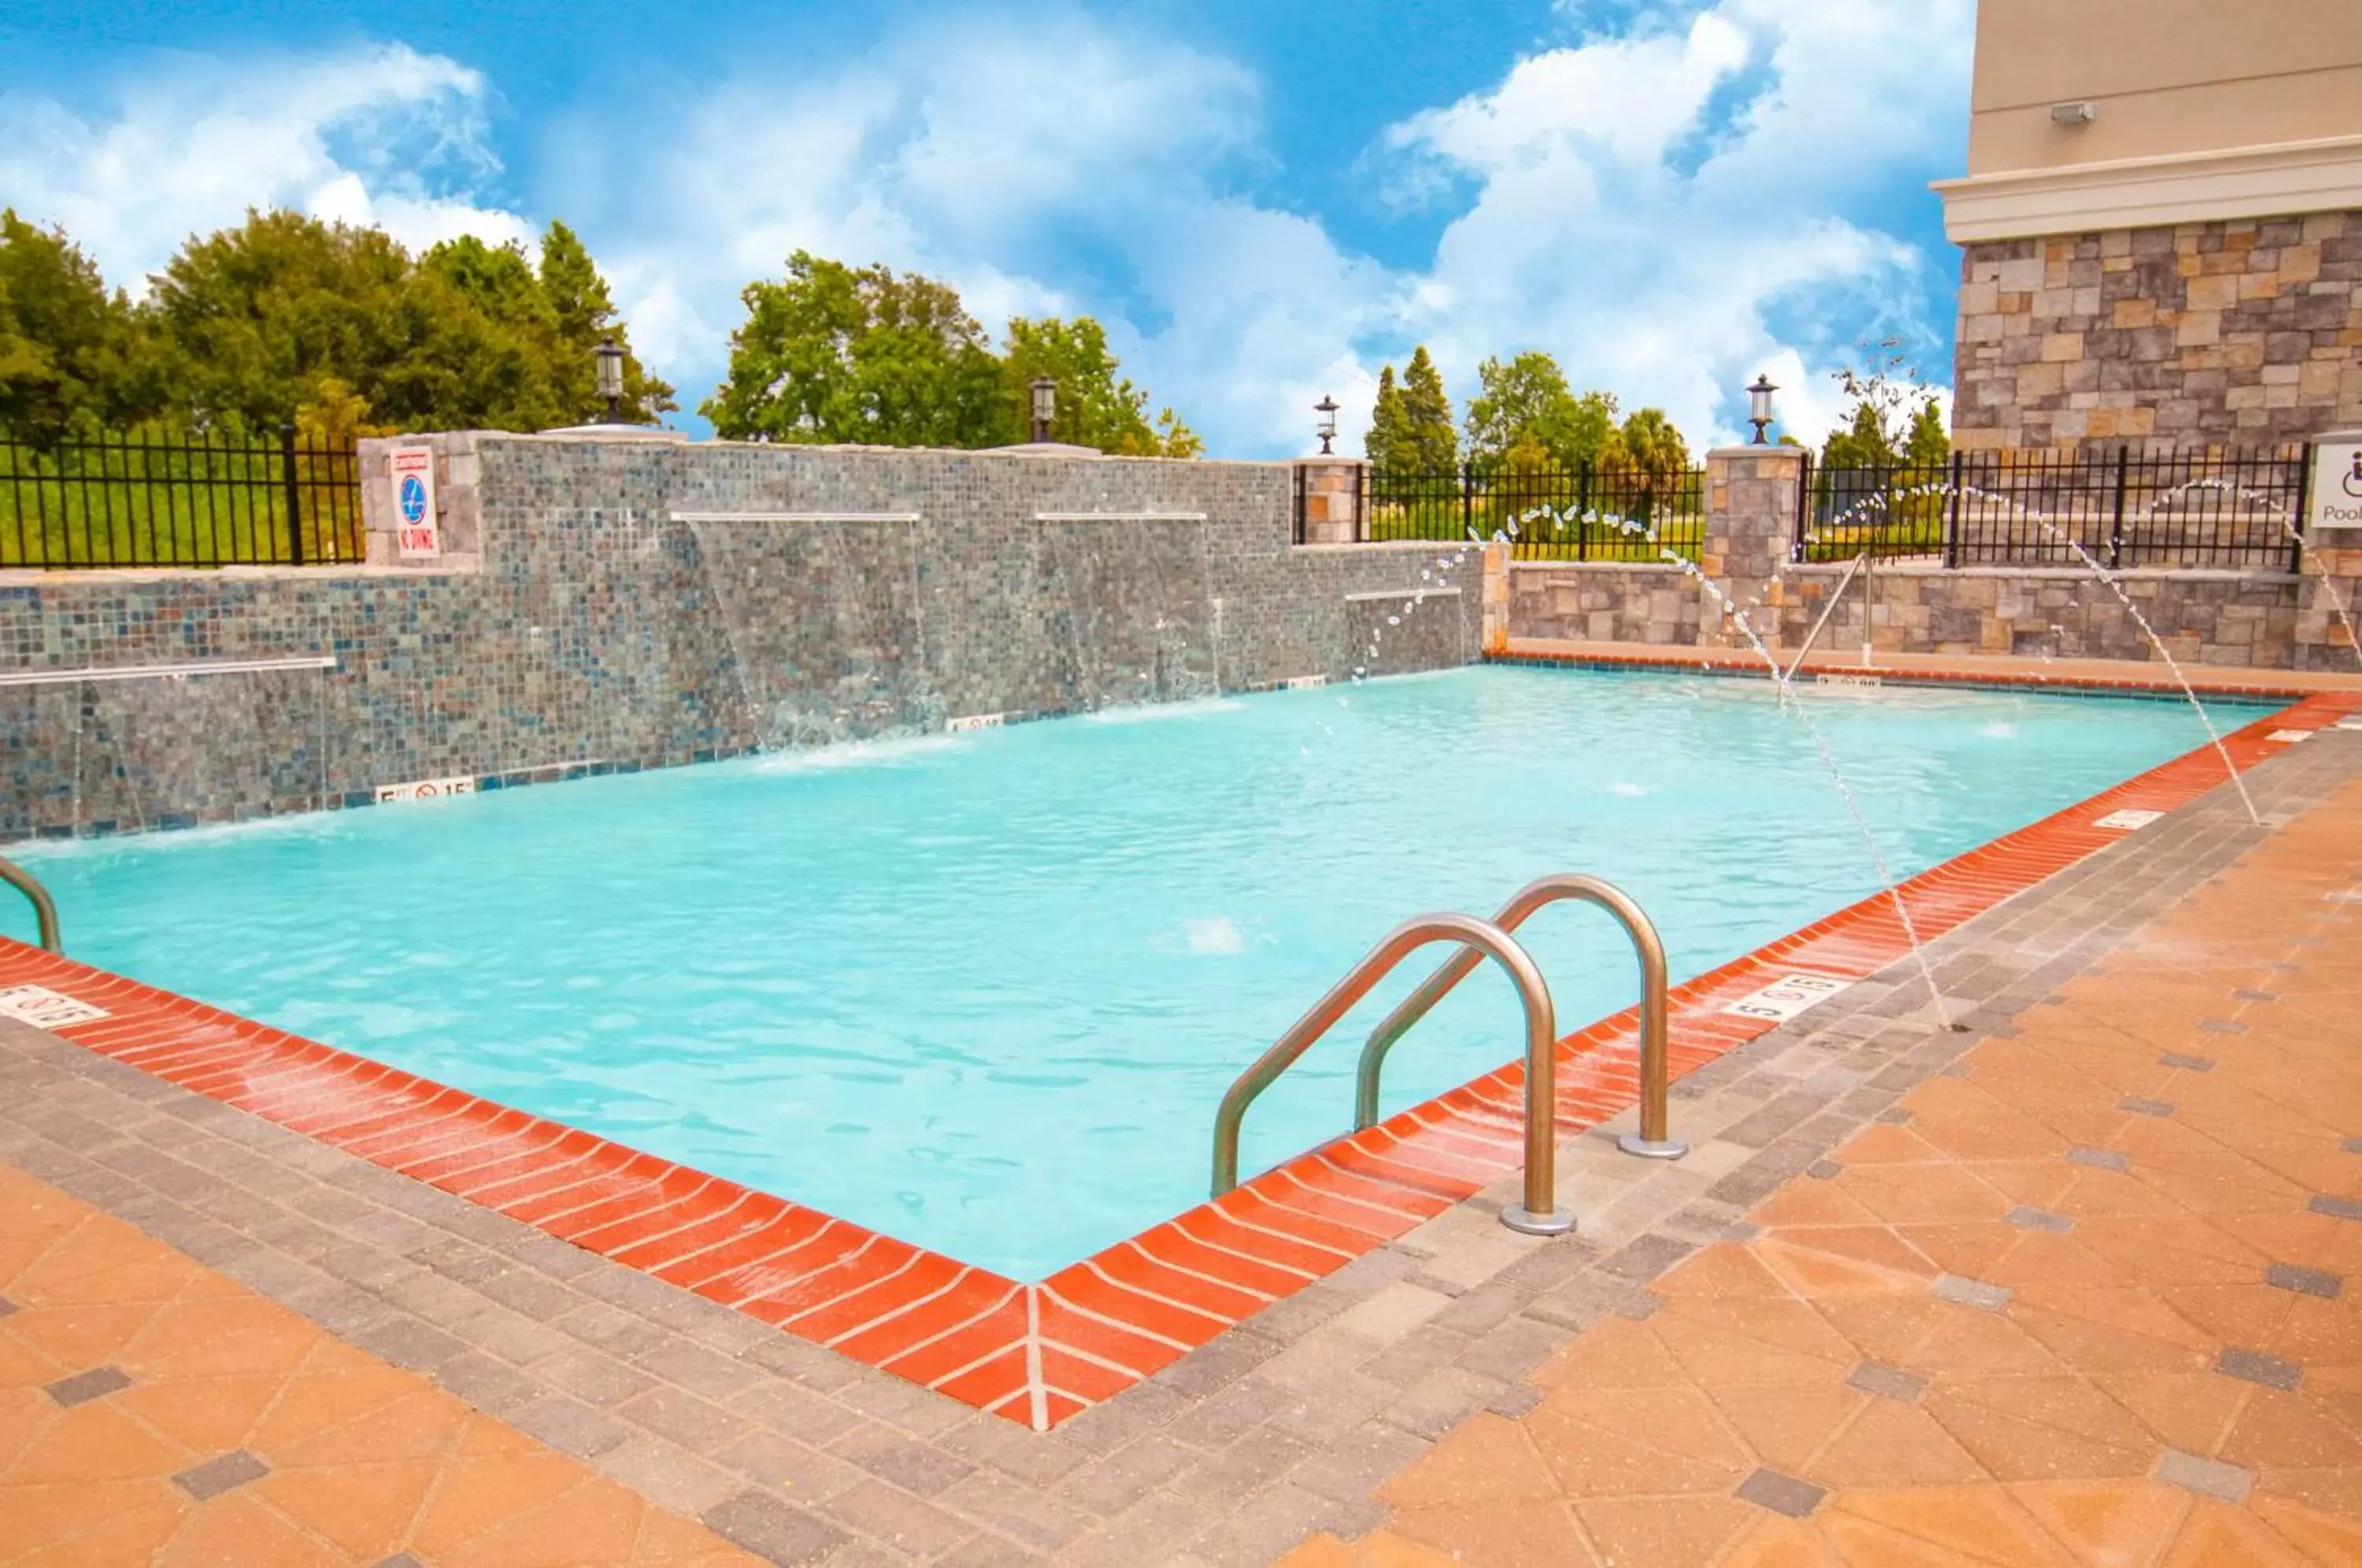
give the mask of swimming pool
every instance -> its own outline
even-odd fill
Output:
[[[1679,977],[1738,955],[1875,889],[1872,865],[1803,732],[1761,681],[1490,668],[598,779],[435,803],[21,851],[57,893],[77,957],[810,1205],[1019,1279],[1036,1278],[1201,1199],[1213,1108],[1227,1083],[1390,925],[1425,908],[1489,909],[1534,874],[1583,868],[1619,880],[1651,910]],[[1807,697],[1897,876],[1935,864],[2204,742],[2186,704],[1893,688]],[[1244,1163],[1257,1169],[1347,1128],[1357,1041],[1427,966],[1409,964],[1250,1113]],[[1518,1054],[1508,987],[1487,970],[1439,1010],[1389,1063],[1388,1110],[1433,1095]],[[1629,951],[1602,918],[1564,910],[1528,928],[1568,1029],[1632,999]]]

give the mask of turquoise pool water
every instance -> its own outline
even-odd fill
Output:
[[[1039,1277],[1202,1198],[1212,1112],[1226,1084],[1394,922],[1431,907],[1489,911],[1532,875],[1569,868],[1607,875],[1641,899],[1663,930],[1677,978],[1740,954],[1876,889],[1871,863],[1803,731],[1760,681],[1492,668],[800,754],[219,829],[22,848],[57,896],[76,956],[820,1208],[1018,1277]],[[2204,742],[2186,704],[1894,689],[1807,697],[1898,875],[1926,867]],[[1250,1113],[1246,1165],[1259,1169],[1349,1126],[1352,1060],[1363,1033],[1428,966],[1415,960]],[[1443,1090],[1518,1055],[1512,991],[1487,967],[1402,1045],[1389,1064],[1389,1110]],[[1564,907],[1527,928],[1569,1030],[1633,999],[1630,955],[1603,916]],[[10,906],[0,927],[29,937],[29,920]],[[2226,708],[2226,727],[2267,710]]]

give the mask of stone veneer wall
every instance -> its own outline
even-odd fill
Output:
[[[0,688],[0,838],[166,825],[367,801],[379,785],[458,775],[506,781],[690,762],[749,749],[923,728],[968,714],[1038,715],[1112,701],[1174,699],[1352,670],[1384,625],[1376,674],[1463,663],[1476,655],[1475,584],[1400,611],[1435,547],[1291,547],[1295,480],[1291,466],[457,435],[435,436],[446,556],[434,563],[396,563],[389,547],[381,442],[364,447],[370,566],[193,572],[0,573],[0,669],[60,668],[334,655],[336,669]],[[795,513],[766,520],[681,522],[677,513]]]
[[[1622,642],[1678,646],[1696,646],[1705,600],[1695,581],[1674,567],[1606,563],[1578,565],[1522,561],[1510,568],[1510,626],[1516,637]]]
[[[2114,597],[2082,571],[2058,569],[1940,568],[1891,564],[1872,570],[1873,647],[1880,652],[2007,655],[2153,660],[2154,647]],[[2265,669],[2344,668],[2354,658],[2302,580],[2285,574],[2187,571],[2126,573],[2124,587],[2181,661]],[[1729,640],[1702,636],[1699,627],[1717,623],[1696,582],[1672,569],[1528,562],[1512,569],[1512,634],[1518,637],[1694,646]],[[1749,618],[1773,646],[1794,649],[1809,635],[1843,567],[1787,566]],[[1862,589],[1859,579],[1849,586],[1816,646],[1819,654],[1845,655],[1861,646]]]
[[[1962,448],[2060,447],[2126,441],[2161,453],[2205,446],[2271,447],[2362,423],[2362,211],[1968,244],[1964,252],[1955,374],[1954,439]]]

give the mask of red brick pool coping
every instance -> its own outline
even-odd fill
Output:
[[[1248,1318],[1517,1170],[1520,1163],[1522,1068],[1514,1063],[1360,1132],[1318,1148],[1035,1284],[1021,1284],[819,1211],[3,937],[0,984],[39,984],[105,1009],[110,1016],[54,1030],[80,1045],[482,1206],[968,1405],[1043,1430],[1141,1381]],[[1909,879],[1898,889],[1923,940],[1947,932],[2122,837],[2094,821],[2114,810],[2171,811],[2222,782],[2223,760],[2205,745]],[[1669,997],[1672,1071],[1677,1078],[1775,1026],[1723,1010],[1782,975],[1801,969],[1846,980],[1864,978],[1908,952],[1900,919],[1882,892],[1675,988]],[[1582,1132],[1637,1101],[1637,1010],[1626,1010],[1564,1038],[1556,1115],[1562,1136]],[[2362,693],[2201,682],[2208,694],[2297,698],[2294,705],[2224,737],[2232,763],[2243,770],[2286,747],[2271,733],[2319,730],[2362,708]],[[1689,669],[1697,659],[1518,652],[1516,660]],[[2032,678],[1913,670],[1898,678],[2044,685]]]

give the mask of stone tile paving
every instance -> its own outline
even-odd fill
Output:
[[[1584,1218],[1581,1236],[1553,1242],[1510,1235],[1495,1220],[1515,1182],[1505,1180],[1257,1315],[1137,1386],[1044,1434],[956,1405],[482,1209],[30,1028],[0,1024],[0,1158],[298,1310],[356,1349],[424,1374],[454,1397],[778,1562],[1270,1563],[1309,1537],[1411,1551],[1388,1518],[1391,1475],[1422,1475],[1480,1410],[1477,1430],[1522,1432],[1562,1396],[1565,1343],[1596,1323],[1686,1335],[1696,1309],[1652,1280],[1785,1221],[1767,1198],[1801,1193],[1857,1203],[1863,1163],[1849,1139],[1947,1137],[1953,1095],[1979,1092],[1979,1043],[2025,1039],[2035,1022],[2013,1023],[2266,835],[2212,796],[2082,860],[1935,944],[1932,962],[1961,1034],[1941,1029],[1911,966],[1901,964],[1688,1076],[1676,1086],[1675,1122],[1695,1152],[1670,1166],[1614,1153],[1620,1119],[1569,1143],[1561,1194]],[[2060,1130],[2053,1151],[2069,1186],[2012,1193],[2010,1201],[2079,1219],[2065,1235],[2007,1224],[2005,1202],[1984,1231],[2088,1246],[2070,1184],[2126,1177],[2065,1165],[2064,1150],[2205,1135],[2216,1094],[2241,1087],[2230,1065],[2258,1040],[2180,1031],[2162,1045],[2217,1060],[2202,1085],[2158,1077],[2109,1083],[2105,1106]],[[1920,1281],[1919,1308],[2005,1328],[2043,1298],[1988,1241],[1947,1250]],[[2327,734],[2251,771],[2248,783],[2275,821],[2301,813],[2345,782],[2362,759],[2353,737]],[[1944,1381],[1904,1343],[1882,1342],[1837,1364],[1835,1397],[1923,1416]],[[1725,1479],[1714,1447],[1682,1461],[1718,1477],[1709,1501],[1744,1509],[1735,1488],[1792,1508],[1829,1480],[1799,1471],[1811,1454],[1777,1445]],[[1950,1306],[1926,1292],[1938,1272],[2012,1292],[1999,1311]],[[2170,1094],[2177,1118],[2137,1118],[2114,1108],[2125,1093]],[[2271,1006],[2230,999],[2243,973],[2202,1011],[2240,1021]],[[171,1476],[235,1450],[274,1463],[254,1441],[232,1437],[219,1452],[181,1459]],[[2344,1275],[2344,1261],[2294,1253],[2274,1260]],[[1874,1121],[1923,1082],[1908,1123]],[[2236,1347],[2304,1363],[2290,1347],[2249,1336]],[[1988,1115],[1975,1125],[2004,1142],[2020,1119]],[[2347,1308],[2261,1283],[2275,1301]],[[2285,1397],[2206,1371],[2209,1386]],[[2190,1465],[2242,1465],[2184,1444]],[[138,1370],[102,1354],[41,1383],[107,1364]],[[1928,1383],[1915,1400],[1880,1369]],[[2322,1375],[2310,1370],[2297,1398],[2321,1398]],[[1846,1386],[1868,1363],[1881,1393]],[[1740,1364],[1762,1353],[1751,1340],[1728,1350]],[[1830,1180],[1791,1182],[1823,1159]],[[1633,1452],[1620,1430],[1602,1453]]]
[[[2362,1265],[2362,1223],[2318,1206],[2362,1197],[2362,1048],[2352,1021],[2362,989],[2362,927],[2350,897],[2362,876],[2362,783],[2349,783],[2149,926],[1963,1055],[1964,1077],[1928,1077],[1904,1096],[1907,1123],[1872,1123],[1835,1149],[1830,1180],[1783,1185],[1749,1209],[1748,1237],[1706,1244],[1654,1282],[1655,1310],[1601,1320],[1532,1374],[1542,1396],[1529,1412],[1477,1414],[1378,1488],[1390,1520],[1352,1545],[1323,1535],[1286,1559],[1292,1568],[1454,1562],[1475,1564],[2362,1563],[2362,1311],[2342,1286]]]
[[[751,1560],[702,1525],[667,1511],[427,1382],[346,1343],[299,1315],[82,1201],[0,1165],[0,1287],[15,1309],[0,1318],[0,1562],[31,1564],[217,1563],[658,1564],[717,1568]]]

